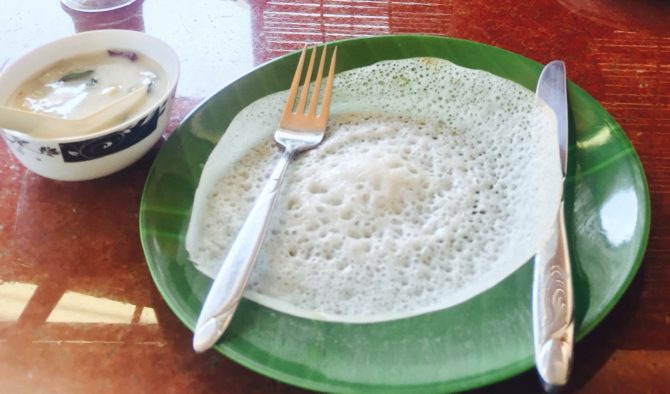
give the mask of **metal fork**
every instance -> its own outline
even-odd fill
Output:
[[[313,48],[300,96],[295,104],[307,50],[306,46],[302,52],[279,124],[274,136],[276,142],[283,147],[283,152],[267,183],[256,200],[249,214],[231,247],[218,273],[206,298],[194,331],[193,347],[196,352],[202,352],[212,347],[227,328],[241,298],[255,263],[269,224],[271,216],[288,164],[297,153],[314,148],[323,140],[328,119],[331,100],[337,48],[333,51],[326,85],[319,115],[317,109],[327,49],[323,48],[309,106],[305,111],[317,49]]]

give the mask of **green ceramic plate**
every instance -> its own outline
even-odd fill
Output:
[[[367,325],[335,324],[292,317],[243,300],[231,325],[216,350],[257,372],[288,383],[320,391],[352,392],[357,391],[402,392],[463,390],[492,383],[525,371],[533,366],[530,300],[532,264],[527,264],[490,290],[464,303],[442,311],[403,320]],[[569,175],[566,187],[567,223],[574,267],[577,337],[581,338],[598,324],[612,308],[627,288],[640,264],[647,242],[649,226],[649,194],[641,164],[626,134],[598,103],[576,85],[570,84],[570,150]],[[184,241],[193,196],[204,164],[211,150],[234,116],[246,105],[267,94],[288,88],[297,59],[296,53],[261,66],[218,92],[190,114],[163,147],[147,179],[141,206],[141,239],[151,273],[161,294],[177,316],[192,329],[211,281],[193,268],[186,255]],[[364,66],[385,59],[430,56],[448,59],[462,66],[486,70],[534,90],[542,65],[515,54],[482,44],[440,37],[418,36],[383,36],[371,38],[347,40],[338,43],[338,71]]]

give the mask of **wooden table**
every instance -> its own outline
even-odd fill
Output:
[[[577,346],[571,391],[590,393],[670,393],[670,2],[648,0],[633,2],[623,0],[453,1],[305,1],[297,3],[274,1],[225,2],[214,0],[191,2],[147,0],[123,11],[97,16],[66,13],[57,1],[32,2],[5,0],[0,15],[0,65],[49,40],[81,30],[111,27],[139,29],[162,38],[176,49],[182,60],[182,76],[166,137],[198,102],[256,65],[302,46],[304,42],[321,42],[357,36],[404,33],[421,33],[458,37],[504,48],[543,63],[556,58],[565,60],[572,80],[598,100],[622,126],[639,154],[647,176],[651,197],[652,225],[647,251],[641,268],[628,291],[607,318]],[[178,392],[256,393],[302,391],[249,371],[215,352],[197,355],[190,350],[191,334],[170,311],[158,293],[147,270],[138,235],[138,209],[145,178],[159,146],[133,166],[103,179],[77,183],[55,182],[30,173],[15,160],[4,143],[0,141],[0,393]],[[540,392],[533,370],[513,379],[479,390],[483,392]]]

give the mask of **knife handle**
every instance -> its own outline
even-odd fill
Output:
[[[553,232],[550,238],[535,257],[534,273],[532,295],[532,307],[535,359],[536,367],[545,389],[549,392],[555,391],[566,384],[571,370],[574,338],[574,329],[573,310],[574,300],[569,251],[568,249],[564,216],[564,202],[561,201]]]

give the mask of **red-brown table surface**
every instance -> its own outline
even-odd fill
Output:
[[[164,39],[177,50],[183,65],[176,103],[165,139],[197,103],[254,66],[302,46],[304,42],[321,42],[351,37],[400,33],[424,33],[462,38],[502,47],[540,62],[563,58],[571,78],[604,106],[623,127],[641,157],[651,192],[652,225],[648,247],[641,269],[626,294],[602,324],[577,345],[571,391],[590,393],[670,393],[670,3],[660,0],[422,1],[247,1],[170,1],[148,0],[136,4],[130,13],[116,12],[97,17],[66,13],[57,1],[5,0],[0,8],[0,67],[35,46],[79,30],[115,27],[139,29]],[[177,320],[158,293],[150,277],[139,240],[138,211],[144,181],[159,146],[139,162],[118,173],[99,180],[74,183],[52,181],[30,173],[12,157],[4,142],[0,142],[0,393],[184,392],[195,393],[221,392],[234,393],[302,392],[246,369],[213,351],[197,356],[191,349],[191,332]],[[533,370],[520,376],[481,390],[485,392],[540,392]]]

